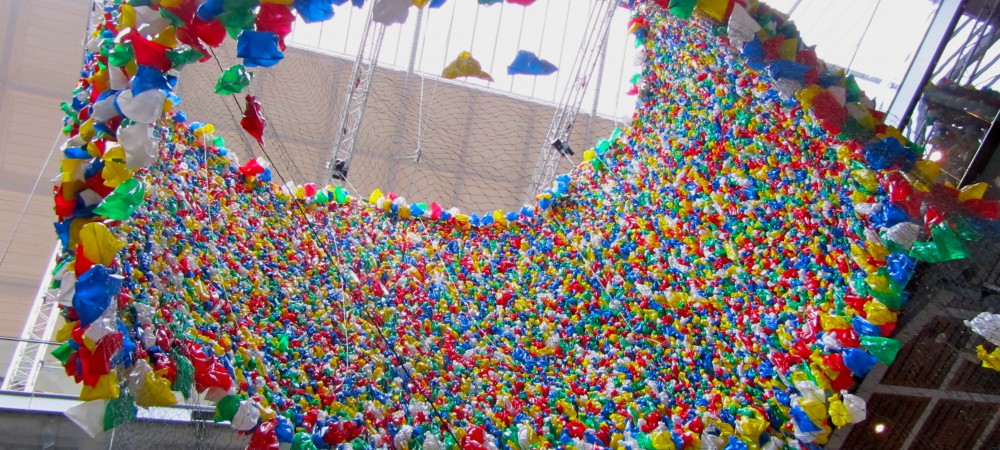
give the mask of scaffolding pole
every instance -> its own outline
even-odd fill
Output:
[[[376,68],[385,33],[385,25],[373,21],[374,3],[369,11],[350,79],[350,84],[345,95],[335,142],[326,167],[329,180],[333,182],[346,182],[349,168],[354,152],[368,97],[370,87]]]
[[[595,69],[601,60],[601,54],[606,50],[610,27],[617,2],[610,0],[599,0],[591,12],[586,29],[593,31],[585,36],[571,70],[572,82],[566,89],[555,113],[537,162],[530,186],[526,194],[525,203],[530,203],[538,192],[553,180],[561,157],[568,151],[570,135]]]
[[[10,365],[0,386],[0,390],[12,391],[33,392],[38,378],[42,363],[48,351],[48,342],[54,331],[58,316],[58,304],[53,297],[47,295],[48,288],[52,281],[52,272],[55,267],[58,247],[53,252],[44,277],[40,285],[19,342],[16,347]]]

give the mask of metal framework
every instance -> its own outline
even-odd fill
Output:
[[[958,185],[960,187],[964,187],[987,178],[981,176],[987,168],[992,160],[996,158],[998,148],[1000,148],[1000,113],[998,113],[991,124],[979,147],[967,167]]]
[[[955,63],[950,69],[946,76],[952,80],[964,84],[972,84],[995,63],[995,59],[983,67],[983,60],[987,53],[1000,38],[1000,29],[996,25],[983,21],[978,21],[967,14],[962,19],[967,22],[973,22],[971,31],[964,44],[943,63],[939,65],[934,74],[935,78],[942,76],[942,71],[955,59]],[[958,34],[957,28],[954,34]]]
[[[934,149],[933,155],[941,162],[944,173],[960,186],[977,181],[988,166],[997,146],[996,136],[1000,135],[994,120],[995,110],[986,103],[954,93],[963,90],[988,90],[999,77],[993,67],[1000,58],[996,55],[997,45],[1000,41],[1000,3],[983,0],[952,0],[961,3],[956,11],[956,25],[950,33],[943,36],[935,47],[945,49],[929,73],[913,73],[913,78],[904,78],[902,85],[921,86],[906,102],[893,101],[897,108],[907,105],[911,115],[903,116],[910,124],[905,130],[907,136],[916,143]],[[941,9],[950,6],[942,2]],[[938,80],[945,81],[935,84],[930,83]]]
[[[350,79],[351,84],[346,92],[335,142],[327,166],[327,173],[331,181],[346,181],[349,168],[354,152],[368,97],[369,90],[376,68],[385,33],[385,25],[373,20],[374,4],[369,11]]]
[[[610,27],[617,3],[612,0],[599,0],[591,11],[585,30],[592,30],[584,39],[571,70],[572,82],[564,91],[562,100],[557,107],[554,117],[539,156],[524,203],[529,203],[540,190],[554,179],[560,157],[572,153],[568,144],[572,129],[583,102],[585,94],[595,69],[601,60],[601,54],[606,50]]]
[[[930,26],[914,56],[912,61],[895,96],[887,110],[889,120],[896,120],[896,126],[901,129],[905,129],[909,125],[911,116],[919,100],[921,91],[931,78],[933,69],[940,59],[947,43],[948,38],[952,35],[961,16],[965,3],[969,0],[942,0],[931,22]]]
[[[0,386],[0,390],[32,392],[38,378],[42,362],[48,352],[48,342],[54,331],[58,316],[58,303],[46,293],[52,279],[52,271],[55,265],[58,248],[53,252],[50,262],[40,286],[20,340],[15,349],[11,363]]]

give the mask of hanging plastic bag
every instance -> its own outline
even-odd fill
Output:
[[[408,17],[409,9],[414,4],[409,0],[379,0],[373,7],[372,16],[372,20],[383,25],[388,26],[405,23]]]
[[[509,75],[517,75],[521,74],[528,75],[547,75],[555,72],[559,69],[555,65],[548,61],[541,59],[533,53],[525,50],[519,50],[513,62],[509,65],[507,70]]]
[[[460,55],[447,66],[446,66],[442,73],[442,77],[449,79],[454,79],[460,77],[474,77],[493,82],[493,78],[487,73],[482,70],[481,65],[478,60],[472,57],[470,52],[464,51],[459,54]]]

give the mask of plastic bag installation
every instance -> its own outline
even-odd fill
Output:
[[[66,414],[92,435],[133,419],[138,408],[169,405],[197,396],[216,402],[216,419],[252,436],[249,448],[326,448],[330,446],[475,449],[586,446],[637,448],[804,448],[824,443],[834,427],[865,420],[864,400],[846,392],[876,364],[891,364],[901,345],[891,337],[915,263],[963,259],[968,243],[997,226],[1000,205],[983,199],[982,185],[959,190],[933,182],[939,170],[874,111],[850,77],[830,72],[781,17],[765,6],[729,1],[657,1],[633,4],[632,28],[647,61],[636,80],[637,110],[631,125],[584,152],[584,162],[518,211],[472,214],[379,191],[357,198],[340,187],[272,184],[269,163],[257,157],[242,164],[209,124],[187,119],[172,91],[185,66],[205,58],[228,34],[245,64],[222,71],[217,91],[233,95],[252,83],[248,68],[279,64],[289,15],[320,21],[332,16],[331,1],[159,1],[107,2],[103,19],[88,43],[88,64],[66,110],[64,161],[54,196],[62,255],[52,284],[66,320],[55,355],[80,384],[83,403]],[[244,126],[257,139],[264,121],[250,96]],[[989,316],[975,323],[983,334],[995,334]]]

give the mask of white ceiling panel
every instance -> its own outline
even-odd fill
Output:
[[[58,105],[67,99],[79,76],[83,40],[91,2],[87,0],[0,0],[0,305],[4,312],[0,317],[0,336],[20,336],[56,241],[52,225],[52,181],[58,172],[59,152],[50,153],[59,135],[63,115]]]

